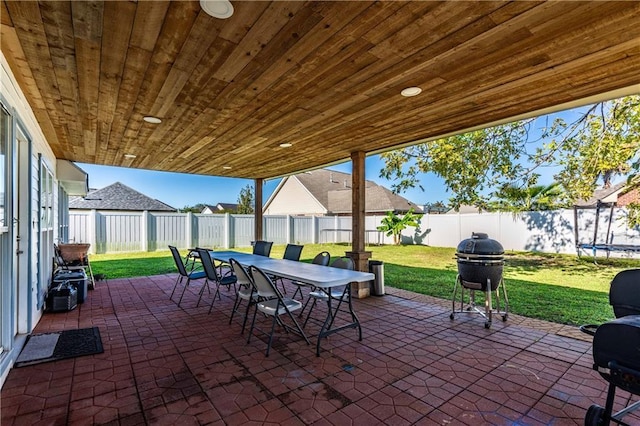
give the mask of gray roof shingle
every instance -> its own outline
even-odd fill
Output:
[[[324,169],[320,169],[292,176],[300,181],[315,198],[331,213],[351,213],[352,204],[351,195],[351,174]],[[365,183],[366,193],[365,212],[380,212],[393,211],[401,213],[407,212],[412,207],[414,212],[421,213],[422,208],[386,188],[366,179]]]
[[[116,183],[100,189],[91,189],[85,197],[74,197],[69,199],[69,209],[119,210],[132,211],[163,211],[174,212],[178,210],[160,201],[151,198],[117,181]]]

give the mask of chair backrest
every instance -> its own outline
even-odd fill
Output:
[[[312,261],[313,264],[316,264],[324,266],[328,266],[330,262],[330,257],[331,259],[330,253],[326,251],[324,251],[317,254]]]
[[[182,258],[176,247],[169,245],[169,248],[171,252],[174,259],[174,261],[178,270],[179,274],[183,276],[188,276],[186,269],[182,260]]]
[[[232,270],[235,275],[237,279],[237,283],[241,286],[245,286],[250,289],[253,285],[253,281],[247,270],[235,259],[231,258],[229,260]]]
[[[271,280],[262,270],[254,266],[250,266],[250,273],[252,277],[255,288],[259,297],[266,299],[278,297],[278,298],[282,299],[282,295],[276,287]]]
[[[348,257],[338,257],[331,265],[332,267],[351,270],[354,270],[354,264],[352,259]]]
[[[262,256],[269,257],[273,242],[263,241],[255,241],[253,248],[253,254]]]
[[[300,245],[292,244],[287,244],[283,257],[283,259],[297,261],[299,261],[304,246]]]
[[[219,281],[218,275],[216,269],[210,256],[208,250],[201,248],[196,248],[196,254],[197,252],[201,262],[206,275],[209,280],[215,281]]]

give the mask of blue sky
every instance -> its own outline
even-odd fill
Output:
[[[159,200],[176,208],[181,208],[201,203],[214,205],[219,202],[236,203],[240,190],[248,184],[253,186],[254,180],[205,176],[174,173],[76,163],[81,168],[88,173],[90,188],[102,188],[116,182],[120,182],[148,196]],[[428,188],[428,192],[424,192],[419,189],[414,189],[401,195],[419,205],[429,202],[442,201],[446,202],[449,197],[445,191],[442,181],[436,176],[425,176],[422,182],[424,187]],[[391,187],[391,182],[378,177],[382,166],[379,155],[367,157],[365,165],[366,179],[387,187]],[[281,179],[275,179],[266,182],[263,190],[265,201],[271,195]],[[347,173],[351,173],[351,161],[330,167],[330,169]]]
[[[237,203],[239,192],[248,184],[253,186],[253,180],[193,175],[94,165],[79,163],[76,164],[89,174],[89,184],[91,188],[102,188],[118,181],[146,195],[159,200],[178,209],[200,203],[214,205],[218,203]],[[421,184],[425,191],[418,188],[410,189],[400,195],[419,205],[440,201],[447,203],[450,196],[446,191],[442,179],[432,174],[424,174],[421,179]],[[390,188],[393,182],[380,178],[379,173],[382,168],[383,162],[377,154],[367,157],[365,167],[366,179]],[[534,128],[541,127],[558,115],[570,121],[576,118],[584,107],[578,109],[565,111],[554,115],[539,117]],[[281,179],[266,181],[263,191],[265,201],[272,193]],[[553,180],[553,170],[537,170],[542,174],[539,184],[550,184]],[[351,161],[329,167],[331,169],[351,174]],[[530,138],[537,138],[540,132],[534,130]]]

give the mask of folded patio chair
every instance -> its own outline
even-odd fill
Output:
[[[339,311],[343,301],[347,298],[347,291],[346,286],[339,286],[337,287],[332,287],[328,292],[323,289],[317,288],[309,293],[309,297],[303,308],[302,313],[305,310],[308,303],[313,300],[311,307],[304,322],[303,327],[305,327],[311,316],[313,310],[318,300],[321,300],[327,302],[330,296],[334,300],[338,300],[338,304],[333,312],[328,312],[331,318],[328,328],[330,328],[333,323],[336,313]],[[354,264],[352,259],[346,256],[337,258],[331,265],[331,267],[339,268],[343,269],[354,270]]]
[[[269,355],[275,329],[276,323],[282,326],[286,332],[291,331],[303,337],[308,344],[311,343],[304,332],[292,314],[292,312],[301,308],[302,306],[301,302],[283,296],[268,276],[260,269],[254,266],[250,266],[250,271],[259,299],[255,306],[252,322],[247,343],[249,343],[255,327],[256,316],[258,311],[273,318],[270,333],[263,332],[269,336],[265,357]],[[286,314],[293,324],[293,327],[285,323],[279,317]]]
[[[331,259],[330,253],[326,251],[322,251],[315,256],[311,263],[324,266],[328,266],[330,262],[330,257]],[[296,294],[300,294],[301,300],[304,301],[304,297],[302,293],[302,287],[310,285],[299,281],[291,281],[297,287],[295,291],[292,296],[292,298],[295,298]],[[315,290],[315,286],[311,286],[311,291]],[[304,309],[304,307],[300,314],[301,316]]]
[[[179,300],[178,306],[180,306],[182,299],[187,288],[192,280],[205,279],[203,285],[208,287],[208,283],[206,279],[206,273],[202,270],[196,270],[187,272],[181,256],[179,252],[176,247],[169,245],[169,248],[172,254],[175,263],[178,270],[179,275],[175,282],[173,290],[170,296],[171,300],[179,283],[181,283],[186,277],[186,281]]]
[[[206,285],[203,285],[200,291],[198,302],[196,307],[198,307],[204,291],[205,287],[209,288],[207,283],[212,282],[216,284],[216,291],[213,297],[209,310],[210,313],[217,296],[221,300],[220,291],[220,286],[227,287],[228,291],[232,285],[236,290],[237,277],[230,271],[224,275],[219,275],[219,274],[211,258],[207,249],[197,248],[198,258],[199,258],[206,276]]]
[[[242,301],[247,301],[247,306],[244,315],[242,327],[242,335],[244,332],[250,308],[259,300],[258,294],[255,288],[252,278],[247,270],[236,260],[232,258],[230,262],[231,267],[237,279],[237,283],[238,285],[236,293],[236,297],[229,322],[231,325],[235,312],[238,311]]]

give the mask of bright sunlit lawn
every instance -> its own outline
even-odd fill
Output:
[[[595,324],[613,319],[613,312],[608,300],[609,285],[612,278],[621,270],[640,267],[640,259],[610,259],[598,258],[598,264],[594,264],[592,257],[520,252],[506,252],[504,278],[510,304],[510,312],[529,317],[565,324]],[[372,253],[372,259],[384,261],[385,285],[408,290],[450,300],[457,273],[455,248],[441,248],[422,246],[366,246]],[[91,263],[94,273],[104,273],[108,279],[175,273],[176,269],[168,249],[167,251],[91,255]],[[303,260],[310,261],[316,253],[325,250],[331,253],[332,257],[343,255],[351,246],[344,244],[305,245],[302,256]],[[284,251],[284,245],[272,247],[271,258],[281,258]],[[249,248],[236,250],[250,252]]]

